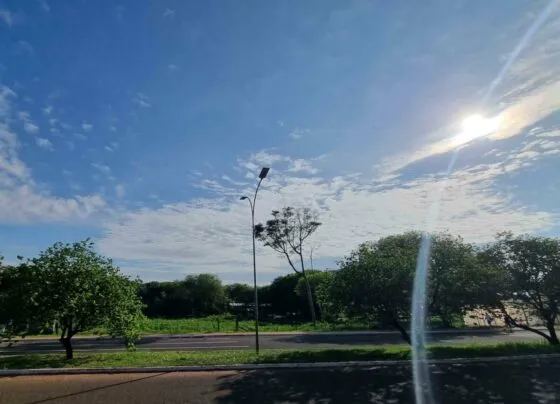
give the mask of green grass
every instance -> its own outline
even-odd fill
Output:
[[[254,321],[248,320],[243,320],[236,323],[234,318],[228,317],[209,316],[211,317],[183,319],[147,319],[142,325],[140,333],[145,335],[154,334],[162,334],[223,333],[246,332],[254,332]],[[335,323],[319,322],[315,325],[311,323],[287,324],[265,322],[259,323],[259,330],[262,332],[296,332],[313,331],[317,332],[328,331],[352,331],[373,329],[373,327],[363,322],[353,321]],[[106,330],[100,326],[80,335],[95,334],[106,334]]]
[[[145,320],[141,326],[140,331],[141,335],[158,334],[196,334],[219,333],[250,332],[254,332],[254,320],[242,320],[236,323],[234,315],[217,315],[199,318],[171,319],[150,318]],[[358,331],[379,329],[378,324],[357,319],[333,322],[318,322],[314,325],[310,323],[297,323],[289,324],[278,322],[259,322],[260,332],[317,332],[340,331]],[[103,335],[108,333],[104,327],[98,327],[79,334],[83,336],[92,335]],[[435,316],[431,322],[433,328],[441,328],[441,321]],[[465,325],[458,321],[454,321],[454,327],[459,328]],[[51,337],[56,334],[35,334],[29,336],[44,336]]]
[[[155,318],[146,320],[141,327],[140,333],[145,335],[150,334],[180,334],[203,333],[222,333],[245,332],[254,332],[254,321],[250,320],[244,320],[240,321],[236,324],[234,317],[230,316],[208,316],[210,317],[182,319],[159,319]],[[259,323],[259,330],[262,332],[303,332],[352,331],[371,330],[376,328],[375,324],[357,320],[348,320],[348,321],[332,323],[326,322],[317,322],[315,326],[311,323],[302,323],[286,324],[270,322],[263,322]],[[106,330],[102,328],[96,328],[82,334],[105,334]],[[437,327],[440,324],[435,320],[433,326]]]
[[[140,351],[134,352],[90,353],[77,353],[72,361],[66,361],[61,354],[37,354],[0,357],[0,369],[64,368],[144,367],[161,366],[217,365],[266,363],[290,363],[321,362],[357,361],[380,360],[407,360],[411,358],[410,347],[402,345],[377,347],[366,347],[350,349],[271,350],[262,351],[260,356],[249,350],[210,351],[202,352],[195,351],[169,352]],[[435,359],[504,356],[535,354],[560,353],[560,347],[542,343],[507,343],[498,344],[447,346],[435,346],[430,348],[430,357]]]

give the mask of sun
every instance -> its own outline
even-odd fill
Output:
[[[462,125],[462,132],[457,135],[452,139],[455,146],[459,146],[470,142],[478,138],[492,134],[498,130],[501,122],[501,115],[491,118],[486,118],[479,114],[475,115],[472,115],[463,120]]]

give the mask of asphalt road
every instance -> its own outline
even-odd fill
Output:
[[[135,374],[99,374],[60,376],[25,376],[0,378],[0,404],[57,404],[104,403],[134,404],[163,403],[167,404],[182,403],[213,404],[242,403],[276,404],[285,403],[389,403],[410,404],[415,403],[411,369],[410,365],[394,365],[389,364],[362,368],[289,369],[217,372],[170,372]],[[512,359],[496,362],[489,361],[431,365],[429,369],[432,386],[431,397],[427,397],[425,402],[456,403],[542,403],[547,404],[558,403],[560,399],[560,363],[556,356],[552,359]]]
[[[260,336],[260,349],[346,348],[369,345],[404,344],[399,333],[391,332],[381,332],[359,333],[348,332],[344,333],[273,334],[264,334]],[[137,350],[172,351],[244,349],[254,349],[254,335],[194,336],[162,336],[145,336],[137,345]],[[436,344],[494,343],[501,342],[527,341],[543,339],[534,333],[523,331],[516,331],[510,334],[506,334],[498,330],[455,330],[429,333],[429,343]],[[10,346],[6,343],[0,343],[0,355],[35,353],[64,352],[61,345],[57,339],[28,339],[20,341]],[[119,339],[91,337],[86,338],[75,338],[72,343],[76,352],[84,351],[91,352],[124,350],[124,343]]]

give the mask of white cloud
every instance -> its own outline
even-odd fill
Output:
[[[494,103],[495,107],[488,107],[486,114],[490,117],[499,113],[501,117],[501,122],[498,130],[486,138],[496,141],[522,135],[531,130],[538,132],[537,128],[529,129],[533,125],[560,110],[560,71],[557,67],[560,63],[560,8],[556,7],[545,25],[533,37],[529,45],[525,47],[494,93],[490,104]],[[381,174],[395,172],[410,164],[417,162],[432,156],[448,152],[456,148],[452,139],[458,132],[458,122],[450,122],[447,126],[432,134],[424,134],[419,137],[424,140],[419,143],[411,142],[409,149],[396,156],[392,156],[377,167]]]
[[[360,242],[399,232],[435,228],[463,235],[468,241],[483,242],[492,239],[497,232],[507,229],[519,233],[540,231],[548,228],[556,222],[555,216],[548,212],[531,210],[516,203],[512,195],[494,192],[495,181],[502,176],[531,164],[534,158],[520,152],[512,158],[500,163],[467,167],[457,171],[447,181],[440,173],[404,181],[393,178],[384,183],[376,182],[357,174],[332,177],[310,178],[291,174],[289,165],[285,170],[277,169],[263,183],[258,199],[257,221],[264,221],[271,210],[289,205],[314,207],[320,211],[322,225],[312,242],[321,244],[322,258],[339,258],[351,251]],[[209,190],[213,196],[184,203],[167,204],[157,208],[126,212],[113,221],[105,223],[105,233],[99,244],[103,253],[119,259],[151,265],[155,268],[174,266],[184,271],[203,272],[243,272],[251,269],[249,216],[247,206],[238,200],[239,195],[254,193],[254,184],[237,186],[225,185],[218,180],[202,179],[198,187]],[[286,268],[285,262],[267,249],[259,247],[259,266],[262,271],[278,271]],[[244,169],[251,160],[293,162],[299,159],[278,155],[266,156],[262,152],[253,154],[248,160],[240,159],[239,163]],[[439,220],[435,226],[428,222],[435,197],[442,186],[445,188]],[[225,174],[221,180],[231,184],[233,180]]]
[[[74,223],[88,218],[103,211],[106,207],[105,201],[98,195],[76,196],[68,198],[61,198],[39,190],[32,177],[31,171],[18,155],[19,143],[18,138],[8,125],[12,113],[11,100],[16,97],[16,93],[0,85],[0,223],[34,223],[63,222]],[[30,119],[28,114],[17,114],[20,119]]]
[[[178,66],[177,68],[177,65],[173,64],[169,64],[168,67],[169,70],[173,71],[177,70]]]
[[[73,133],[73,136],[81,140],[86,140],[87,138],[87,136],[81,133]]]
[[[303,159],[296,159],[292,161],[291,160],[290,166],[288,170],[288,172],[302,172],[311,174],[315,174],[319,172],[320,171],[316,168],[312,167],[310,163],[307,161]]]
[[[148,97],[142,93],[138,93],[132,100],[134,103],[141,107],[146,108],[151,107],[151,103],[149,101]]]
[[[16,136],[5,123],[0,122],[0,183],[16,184],[16,183],[29,181],[30,177],[30,171],[26,165],[18,158],[17,150],[19,146],[19,142]]]
[[[103,209],[105,206],[105,202],[99,195],[77,196],[70,198],[60,198],[35,192],[30,186],[23,185],[18,187],[12,188],[8,193],[4,190],[0,190],[0,222],[5,223],[32,223],[65,222],[71,222],[78,219],[84,220]]]
[[[10,11],[6,10],[0,10],[0,21],[2,21],[9,27],[11,27],[13,24],[13,15]]]
[[[117,198],[122,199],[125,195],[125,189],[123,185],[121,184],[119,184],[114,187],[114,188]]]
[[[55,108],[51,105],[48,105],[43,108],[43,113],[46,115],[50,115],[54,109]]]
[[[17,54],[31,56],[35,54],[35,50],[33,46],[28,42],[23,40],[19,40],[15,46],[15,50]]]
[[[38,132],[39,131],[39,127],[35,124],[31,122],[25,122],[24,125],[24,129],[27,133],[32,134],[34,134]]]
[[[289,133],[289,137],[296,140],[301,138],[305,135],[309,134],[310,132],[310,130],[306,128],[296,128],[291,132]]]
[[[26,132],[30,134],[34,134],[38,132],[39,131],[39,127],[34,123],[29,112],[25,111],[21,111],[18,113],[18,117],[23,123],[23,127]]]
[[[0,84],[0,118],[4,117],[8,115],[10,111],[10,99],[18,97],[17,95],[13,90],[6,86]]]
[[[24,122],[27,121],[31,120],[31,117],[29,112],[25,111],[20,111],[18,114],[19,119]]]
[[[37,146],[50,151],[53,151],[54,149],[53,145],[51,141],[45,138],[36,138],[35,140]]]
[[[82,125],[82,129],[86,132],[91,132],[93,127],[93,125],[88,123],[83,123]]]
[[[175,16],[175,10],[170,8],[166,8],[162,15],[165,18],[174,18]]]
[[[103,148],[108,152],[112,152],[116,151],[119,146],[120,145],[116,142],[111,142]]]
[[[50,12],[50,7],[47,1],[45,0],[38,0],[38,2],[41,8],[46,12]]]
[[[111,170],[109,166],[103,164],[97,163],[92,163],[91,166],[100,172],[106,175],[110,175],[111,174]]]

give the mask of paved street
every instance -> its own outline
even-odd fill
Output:
[[[339,333],[291,334],[261,335],[261,349],[331,348],[346,348],[355,346],[397,344],[404,343],[399,334],[394,332],[374,332],[370,333]],[[138,350],[156,350],[160,351],[197,350],[251,349],[254,347],[254,335],[248,335],[224,336],[144,336],[137,346]],[[429,339],[431,343],[451,344],[476,343],[489,343],[538,340],[542,338],[533,333],[524,331],[516,331],[511,334],[506,334],[498,330],[455,330],[457,331],[434,332],[430,334]],[[9,347],[6,343],[0,343],[0,355],[30,353],[64,352],[58,340],[54,339],[47,340],[41,339],[33,340],[29,339],[18,342]],[[125,349],[121,339],[99,338],[93,338],[76,338],[73,343],[76,351],[116,351]]]
[[[286,403],[415,403],[410,365],[384,365],[366,368],[257,370],[238,372],[215,372],[134,374],[53,376],[25,376],[0,378],[0,404],[26,404],[55,403],[66,404],[117,403],[121,404],[174,403],[245,403],[273,404]],[[511,360],[491,362],[430,365],[433,399],[427,402],[456,403],[558,403],[560,398],[560,362],[556,359]]]

